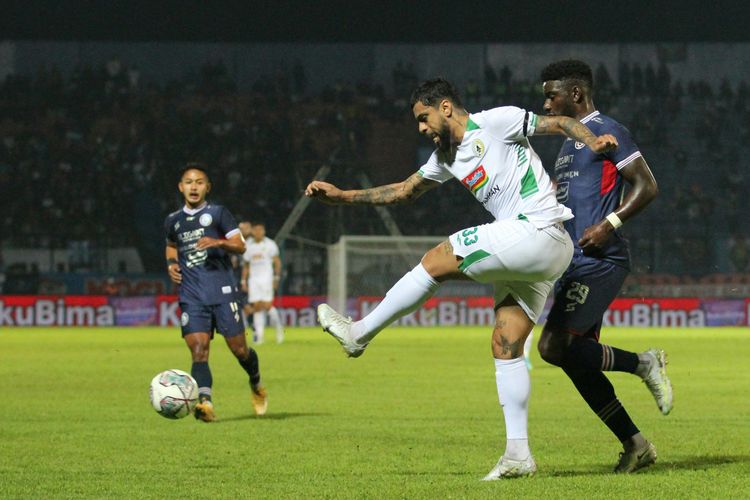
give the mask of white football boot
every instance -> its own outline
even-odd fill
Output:
[[[655,446],[651,443],[646,441],[644,446],[638,449],[633,449],[626,451],[620,452],[618,462],[614,469],[614,473],[632,473],[649,466],[655,463],[657,458],[657,454]]]
[[[358,344],[351,336],[352,320],[341,315],[324,303],[317,306],[317,314],[319,322],[325,331],[335,338],[341,345],[347,356],[354,358],[361,356],[368,344]]]
[[[642,378],[653,396],[661,413],[665,415],[669,414],[672,409],[673,403],[673,392],[671,382],[666,373],[666,365],[667,363],[665,351],[655,348],[651,348],[643,353],[644,357],[651,358],[648,370]]]
[[[528,477],[533,476],[537,469],[536,463],[530,454],[525,460],[516,460],[507,458],[503,455],[496,465],[482,480],[485,481],[491,481],[509,478]]]

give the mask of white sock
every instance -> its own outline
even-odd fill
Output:
[[[355,340],[361,343],[369,342],[383,329],[402,316],[414,311],[436,291],[440,284],[434,280],[420,263],[408,273],[403,276],[388,292],[380,304],[361,320],[353,324],[351,332]]]
[[[277,328],[281,325],[280,317],[278,313],[278,311],[275,307],[271,307],[268,311],[269,321],[271,325]]]
[[[265,319],[265,311],[260,311],[253,313],[253,321],[255,332],[256,342],[262,342],[264,338]]]
[[[533,347],[533,332],[534,331],[530,332],[524,344],[524,357],[529,358],[531,355],[531,351]]]
[[[282,342],[284,334],[283,327],[278,310],[272,306],[268,311],[269,320],[271,324],[275,327],[276,331],[276,336],[277,342]]]
[[[526,459],[531,453],[528,444],[528,403],[531,390],[529,372],[522,357],[510,360],[495,359],[496,375],[496,380],[498,395],[504,413],[506,432],[506,449],[504,455],[508,458],[518,460]]]

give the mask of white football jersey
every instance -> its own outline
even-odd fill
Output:
[[[418,172],[422,177],[442,183],[453,177],[459,180],[497,220],[513,219],[526,219],[539,228],[573,218],[572,211],[557,201],[551,180],[543,168],[541,160],[531,147],[527,138],[534,133],[537,117],[534,113],[515,107],[500,107],[470,115],[462,141],[458,147],[454,158],[448,158],[448,154],[435,150],[427,162]]]
[[[263,240],[257,242],[252,238],[246,241],[246,250],[243,256],[243,260],[249,264],[250,280],[271,280],[273,277],[273,257],[279,256],[279,249],[275,242],[266,236]]]

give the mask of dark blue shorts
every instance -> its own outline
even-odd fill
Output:
[[[244,305],[248,304],[248,293],[240,290],[239,290],[234,294],[235,300],[241,309]]]
[[[629,271],[624,268],[605,261],[579,260],[575,259],[555,285],[554,303],[547,318],[546,328],[556,332],[563,332],[579,336],[589,337],[598,341],[604,313],[617,295]]]
[[[215,330],[225,337],[229,337],[244,334],[244,328],[241,317],[241,307],[236,301],[226,303],[213,305],[204,305],[180,303],[182,336],[193,333],[200,332],[210,333],[212,338]]]

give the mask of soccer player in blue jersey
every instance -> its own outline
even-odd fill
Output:
[[[190,162],[183,171],[178,186],[184,198],[184,207],[168,216],[165,221],[167,270],[172,281],[179,285],[182,335],[192,355],[192,374],[199,386],[199,402],[195,409],[195,417],[206,422],[214,421],[216,417],[212,402],[212,376],[208,363],[210,342],[216,330],[223,335],[228,346],[249,376],[254,412],[261,416],[267,411],[267,393],[261,382],[257,352],[247,346],[241,316],[241,306],[236,302],[237,284],[233,274],[230,254],[242,254],[245,250],[244,240],[232,215],[225,207],[206,201],[211,185],[204,165]]]
[[[641,377],[653,395],[661,412],[666,415],[672,409],[672,388],[666,373],[666,356],[664,351],[653,348],[641,353],[629,352],[599,343],[603,315],[617,294],[629,271],[630,259],[627,244],[619,228],[648,205],[657,195],[657,185],[649,167],[627,129],[613,119],[600,113],[593,104],[593,72],[585,62],[566,60],[549,64],[542,72],[545,111],[550,115],[573,117],[587,125],[595,135],[610,134],[617,138],[618,148],[602,153],[593,152],[581,143],[568,139],[563,144],[554,168],[558,201],[571,209],[575,217],[563,223],[575,244],[572,262],[555,286],[554,303],[539,341],[539,351],[544,360],[563,369],[589,406],[623,444],[624,449],[614,470],[619,473],[628,473],[650,465],[656,460],[655,446],[644,438],[619,401],[604,371],[628,372]],[[624,189],[626,182],[630,187],[626,195]]]

